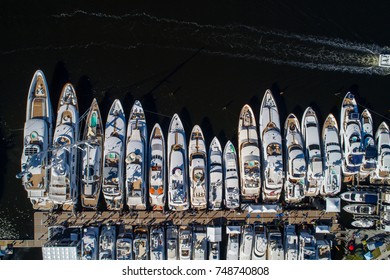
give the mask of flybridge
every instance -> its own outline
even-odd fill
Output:
[[[382,67],[390,67],[390,54],[380,54],[379,57],[379,66]]]

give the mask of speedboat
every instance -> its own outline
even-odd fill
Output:
[[[376,204],[378,200],[378,196],[376,193],[370,192],[349,191],[348,191],[341,194],[340,196],[344,201],[351,202],[365,203]]]
[[[177,211],[184,211],[189,209],[189,197],[188,184],[187,151],[185,131],[182,123],[178,115],[176,113],[172,118],[168,132],[168,144],[167,148],[168,162],[168,206],[170,210]]]
[[[252,251],[254,239],[254,233],[253,226],[248,224],[242,227],[242,231],[240,248],[239,259],[242,260],[251,260],[252,255]]]
[[[233,144],[229,140],[224,147],[223,156],[223,167],[225,191],[225,207],[232,210],[239,208],[240,204],[238,171],[237,162],[237,157],[235,149]]]
[[[87,116],[83,139],[83,143],[81,146],[82,169],[81,192],[81,198],[82,206],[85,208],[97,209],[99,199],[101,190],[101,179],[102,173],[101,169],[102,165],[103,136],[104,134],[102,121],[100,111],[96,99],[94,99],[92,103]]]
[[[79,138],[79,115],[77,98],[76,93],[72,84],[68,83],[64,85],[61,93],[58,106],[58,110],[53,142],[53,148],[51,164],[51,174],[49,192],[49,199],[56,205],[61,205],[64,210],[72,210],[78,202],[79,192],[77,177],[78,151],[75,145]]]
[[[166,229],[167,235],[167,259],[170,260],[177,260],[178,258],[178,246],[179,248],[178,241],[178,230],[176,226],[172,225],[171,226],[167,226],[167,231]]]
[[[323,184],[324,176],[323,161],[321,148],[321,144],[319,136],[319,125],[317,117],[315,111],[309,106],[305,111],[303,115],[302,122],[302,134],[305,144],[307,167],[307,187],[305,191],[305,196],[315,196],[319,194],[319,191]]]
[[[379,57],[379,62],[378,66],[381,67],[390,67],[390,54],[380,54]]]
[[[297,260],[298,258],[298,237],[296,233],[295,227],[296,226],[291,224],[287,224],[284,229],[284,245],[285,259],[288,260]]]
[[[191,227],[187,226],[181,226],[179,229],[179,260],[189,260],[191,259],[192,251],[192,231]]]
[[[351,225],[358,228],[369,228],[374,226],[375,222],[373,220],[365,219],[357,219],[359,220],[355,220],[351,222]]]
[[[116,229],[115,225],[105,225],[107,226],[103,226],[100,234],[99,241],[99,259],[102,260],[115,260],[116,258]]]
[[[283,165],[282,140],[280,120],[278,108],[270,90],[267,90],[264,95],[260,109],[259,126],[262,151],[264,182],[264,187],[262,192],[264,201],[268,202],[278,201],[280,197],[283,187],[284,174]]]
[[[254,225],[254,244],[252,254],[252,260],[266,260],[267,244],[267,233],[266,226],[258,223]]]
[[[282,236],[279,230],[270,230],[268,233],[268,244],[267,259],[270,260],[284,260],[284,251],[282,241]]]
[[[88,227],[83,229],[83,233],[81,251],[81,256],[82,260],[97,260],[98,258],[99,245],[98,241],[99,235],[99,228],[94,226],[93,226]]]
[[[343,210],[349,213],[353,214],[370,215],[375,213],[376,211],[376,205],[368,204],[350,204],[343,207]]]
[[[390,178],[390,138],[389,129],[388,125],[383,121],[378,128],[376,132],[375,139],[378,150],[377,161],[377,167],[374,173],[373,178],[382,180]]]
[[[150,138],[149,145],[149,189],[150,205],[153,210],[157,210],[161,211],[164,210],[166,198],[166,165],[165,146],[165,142],[162,130],[159,124],[157,122],[153,128]]]
[[[318,261],[319,260],[331,260],[331,245],[328,239],[321,239],[321,240],[317,240],[316,249],[316,253]]]
[[[133,105],[130,113],[127,130],[126,160],[126,202],[130,210],[146,210],[147,186],[146,182],[147,162],[146,160],[147,156],[147,130],[144,111],[140,102],[136,100]]]
[[[239,244],[240,240],[241,228],[240,226],[227,226],[226,228],[226,232],[228,236],[227,246],[226,249],[226,260],[238,260],[239,258],[239,254],[240,248]]]
[[[220,143],[218,139],[214,137],[210,145],[209,152],[209,210],[219,210],[222,208],[223,186],[223,179],[222,156],[222,151]]]
[[[299,254],[298,256],[299,260],[314,260],[318,259],[317,255],[316,246],[316,241],[315,237],[306,230],[302,230],[299,234]]]
[[[105,130],[104,152],[103,179],[102,190],[107,206],[107,210],[119,210],[122,208],[124,201],[123,170],[124,161],[125,141],[126,136],[125,115],[120,101],[117,98],[113,103],[109,111],[106,123]]]
[[[153,226],[150,230],[150,259],[153,260],[164,260],[166,259],[165,252],[165,232],[164,227],[160,226]]]
[[[341,109],[341,113],[340,124],[341,124],[340,133],[341,146],[344,152],[344,158],[342,167],[343,173],[345,177],[351,176],[357,174],[360,170],[363,158],[364,152],[363,154],[361,135],[362,135],[361,130],[360,116],[358,112],[357,104],[353,94],[348,92],[344,98]]]
[[[339,193],[341,189],[342,180],[341,177],[342,155],[340,143],[337,123],[335,117],[331,114],[329,114],[324,123],[322,132],[323,148],[325,159],[324,181],[323,185],[320,190],[320,194],[323,196],[333,196]]]
[[[252,110],[249,105],[244,105],[240,113],[238,129],[239,163],[241,183],[241,202],[258,202],[260,198],[261,183],[260,174],[260,152],[255,118]]]
[[[364,153],[363,162],[361,166],[360,173],[360,178],[363,179],[367,178],[377,167],[377,149],[375,143],[374,135],[373,122],[372,117],[369,111],[366,108],[362,113],[361,117],[362,131],[362,136]]]
[[[285,149],[286,171],[286,178],[284,192],[285,190],[285,201],[288,203],[299,203],[304,197],[306,182],[306,163],[302,137],[300,129],[299,121],[294,114],[290,114],[287,118],[285,124],[285,133],[286,145]]]
[[[197,125],[195,125],[190,135],[189,148],[189,172],[190,186],[191,208],[198,210],[202,210],[207,208],[207,171],[207,155],[204,137],[201,128]]]
[[[134,230],[133,250],[134,254],[134,260],[149,260],[149,251],[148,232],[148,228],[143,226],[137,226]]]
[[[117,238],[116,247],[116,254],[117,260],[132,260],[133,258],[133,234],[131,225],[126,227],[122,227],[122,232],[120,232]]]
[[[207,260],[207,246],[206,231],[205,227],[201,226],[196,226],[194,227],[193,236],[193,260]]]
[[[48,151],[52,141],[53,119],[53,115],[48,88],[45,77],[42,71],[37,70],[34,75],[30,85],[27,100],[27,104],[26,121],[24,127],[24,145],[21,160],[21,173],[16,176],[22,180],[23,185],[32,204],[34,209],[48,210],[53,208],[53,203],[48,200],[48,190],[49,186],[48,179],[48,168],[47,168],[49,156]]]

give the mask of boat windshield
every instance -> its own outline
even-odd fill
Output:
[[[279,144],[277,143],[272,143],[267,146],[267,155],[270,156],[276,156],[281,155],[281,149]]]

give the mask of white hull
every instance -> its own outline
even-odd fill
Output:
[[[375,170],[377,166],[377,148],[375,143],[374,134],[373,122],[372,117],[369,111],[366,108],[362,113],[361,117],[362,131],[362,138],[363,148],[365,152],[363,159],[363,162],[361,166],[360,173],[360,179],[364,179],[371,175]]]
[[[369,215],[374,214],[376,210],[376,206],[375,205],[365,204],[350,204],[343,207],[343,210],[349,213],[354,214]]]
[[[225,196],[225,207],[228,209],[237,209],[240,205],[240,198],[239,194],[240,194],[238,173],[237,158],[236,152],[233,144],[229,140],[225,146],[223,153],[223,168],[224,174]]]
[[[251,225],[246,225],[246,226],[242,228],[241,242],[240,247],[239,259],[242,260],[251,260],[252,256],[252,251],[254,243],[254,235],[253,226]]]
[[[150,233],[150,259],[153,260],[166,260],[165,251],[165,232],[164,227],[160,226],[156,226],[151,228]]]
[[[360,220],[355,220],[351,222],[351,225],[358,228],[369,228],[374,226],[375,222],[371,220],[363,219],[358,219]]]
[[[390,179],[390,138],[389,129],[388,125],[384,122],[382,122],[377,130],[375,137],[376,143],[378,149],[377,160],[377,165],[376,169],[373,173],[372,178],[378,180],[386,180]]]
[[[222,151],[220,143],[215,136],[210,145],[209,152],[209,177],[210,175],[209,184],[209,210],[219,210],[222,208],[223,188],[223,178],[222,155]]]
[[[102,260],[115,260],[116,258],[116,227],[111,225],[112,226],[103,226],[100,234],[99,243],[99,259]]]
[[[167,226],[167,260],[177,260],[178,258],[178,246],[179,248],[178,240],[178,230],[176,226],[172,225],[173,226]]]
[[[192,231],[191,227],[187,226],[181,226],[179,230],[179,260],[191,260],[192,252]]]
[[[298,259],[301,260],[314,260],[318,259],[316,248],[316,241],[315,237],[306,231],[301,231],[299,234],[299,252]]]
[[[281,233],[278,231],[269,231],[268,234],[268,244],[267,259],[270,260],[284,260],[284,252]]]
[[[254,227],[254,233],[255,231],[254,240],[254,244],[252,254],[252,260],[266,260],[267,256],[267,232],[266,227],[265,225],[261,225],[255,224]]]
[[[284,244],[285,259],[288,260],[297,260],[298,258],[298,246],[299,242],[298,241],[298,237],[295,230],[295,225],[285,225]]]

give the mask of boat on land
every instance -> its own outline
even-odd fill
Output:
[[[102,227],[99,239],[99,259],[102,260],[115,260],[116,258],[116,229],[115,225],[106,225]]]
[[[189,209],[189,199],[187,157],[187,149],[185,131],[182,123],[178,115],[176,113],[172,118],[168,132],[168,140],[167,148],[168,164],[167,168],[168,172],[168,206],[170,210],[177,211],[184,211]]]
[[[284,245],[285,259],[288,260],[297,260],[298,258],[298,246],[299,242],[298,241],[298,237],[296,233],[295,226],[295,225],[290,224],[286,224],[284,230]]]
[[[372,220],[366,219],[358,219],[353,221],[352,220],[351,225],[358,228],[369,228],[374,226],[375,224],[376,223]]]
[[[350,204],[343,207],[343,210],[349,213],[353,214],[370,215],[375,213],[376,211],[376,205],[368,204]]]
[[[316,240],[315,238],[308,230],[304,229],[299,232],[299,260],[314,260],[318,259],[317,255],[316,246]]]
[[[285,135],[286,145],[285,149],[286,171],[286,178],[284,191],[285,197],[285,201],[288,203],[297,203],[301,202],[304,197],[306,185],[306,164],[305,155],[302,136],[301,134],[299,122],[294,114],[290,114],[287,118],[285,124]]]
[[[105,128],[105,136],[103,157],[104,155],[103,175],[102,190],[108,210],[121,210],[124,203],[124,187],[123,183],[124,169],[124,157],[126,133],[125,116],[123,108],[119,100],[117,98],[113,103],[109,111]]]
[[[179,259],[182,260],[191,260],[192,252],[192,228],[189,226],[181,226],[179,229]]]
[[[164,260],[166,259],[165,252],[165,230],[163,226],[160,226],[156,225],[158,226],[153,226],[150,230],[150,259],[153,260]]]
[[[131,109],[127,129],[126,160],[126,179],[125,184],[126,188],[126,203],[130,210],[146,210],[147,188],[146,180],[147,164],[147,129],[146,125],[145,114],[141,104],[137,99]]]
[[[83,208],[97,209],[101,191],[102,175],[102,168],[103,136],[104,138],[103,126],[100,111],[96,99],[94,99],[89,110],[86,120],[86,124],[83,137],[83,144],[80,145],[81,149],[82,166],[81,187],[81,200]]]
[[[377,166],[374,172],[373,177],[381,180],[390,178],[390,138],[389,129],[388,125],[383,121],[378,128],[375,135],[376,145],[378,149],[377,160]]]
[[[119,231],[119,232],[116,243],[116,256],[117,260],[132,260],[133,258],[133,235],[132,226],[122,226]]]
[[[364,153],[363,162],[360,169],[359,178],[363,179],[367,178],[372,172],[374,172],[377,166],[377,148],[375,143],[374,134],[373,122],[372,117],[369,111],[366,108],[361,115],[362,134],[362,138]]]
[[[178,251],[179,246],[178,241],[178,230],[177,226],[173,225],[169,225],[171,226],[167,226],[167,231],[166,229],[167,235],[166,234],[167,244],[167,260],[178,260]]]
[[[339,137],[337,121],[333,115],[329,114],[324,123],[322,134],[323,148],[325,160],[324,179],[323,185],[320,189],[320,194],[323,196],[333,196],[339,193],[341,189],[342,179],[341,168],[342,170],[342,154]]]
[[[348,191],[341,194],[340,196],[344,201],[351,202],[365,203],[376,204],[378,200],[378,196],[377,193],[369,192],[352,191]]]
[[[267,246],[267,230],[266,226],[255,222],[254,227],[254,244],[252,254],[252,260],[266,260]]]
[[[50,157],[50,153],[48,150],[51,145],[53,137],[53,115],[48,88],[45,77],[42,71],[37,70],[33,77],[28,91],[27,104],[26,121],[24,127],[24,142],[23,151],[21,159],[21,173],[16,176],[20,178],[34,209],[39,210],[48,210],[54,207],[53,203],[48,198],[49,187],[48,172],[48,161]]]
[[[148,228],[145,226],[136,226],[134,230],[133,250],[134,254],[134,260],[149,260],[149,249],[148,232]]]
[[[209,166],[208,171],[209,169],[209,197],[208,208],[211,210],[218,210],[222,209],[223,189],[223,168],[222,164],[223,160],[222,153],[222,149],[218,138],[214,137],[210,145],[209,150]]]
[[[152,130],[149,143],[149,189],[150,205],[152,208],[152,210],[156,210],[163,211],[165,206],[166,198],[166,162],[165,145],[165,141],[162,130],[159,124],[157,122]]]
[[[201,128],[197,125],[195,125],[190,135],[189,148],[188,154],[189,156],[189,171],[190,187],[191,207],[196,210],[203,210],[207,208],[207,154],[204,136]]]
[[[305,191],[305,196],[317,196],[321,187],[322,187],[324,178],[323,162],[323,158],[321,148],[321,143],[319,133],[319,125],[317,117],[315,111],[309,106],[305,111],[303,115],[302,122],[302,133],[303,139],[305,143],[306,159],[307,163],[307,187]]]
[[[262,149],[262,156],[264,180],[264,186],[262,192],[263,200],[267,202],[273,202],[279,200],[283,187],[284,174],[283,165],[283,154],[281,129],[279,112],[276,103],[270,90],[267,90],[264,95],[260,109],[259,126],[259,131]]]
[[[252,250],[254,242],[254,233],[253,226],[249,224],[248,224],[242,227],[241,243],[240,246],[239,259],[242,260],[251,260],[252,254]]]
[[[62,206],[62,210],[72,210],[77,205],[79,194],[77,175],[78,166],[78,151],[76,145],[79,139],[79,113],[76,93],[71,83],[66,83],[62,89],[58,105],[56,125],[53,142],[53,149],[51,161],[51,171],[49,193],[49,199],[56,205]]]
[[[225,190],[225,207],[232,210],[239,208],[240,204],[240,194],[238,173],[237,158],[236,151],[233,144],[229,140],[225,146],[223,153],[223,170]]]
[[[81,249],[81,256],[82,260],[97,260],[98,258],[99,246],[99,228],[95,226],[91,226],[83,229],[83,233]]]
[[[380,54],[379,57],[379,62],[378,66],[383,67],[390,67],[390,54]]]
[[[193,254],[192,259],[195,260],[207,260],[207,241],[206,230],[205,226],[196,225],[198,226],[194,226],[193,233]]]
[[[268,233],[268,244],[267,259],[270,260],[284,260],[284,250],[282,240],[282,236],[279,230],[275,229],[271,229]]]
[[[240,242],[241,226],[238,226],[232,225],[230,226],[226,226],[226,233],[228,236],[228,238],[226,250],[226,260],[239,260]]]

